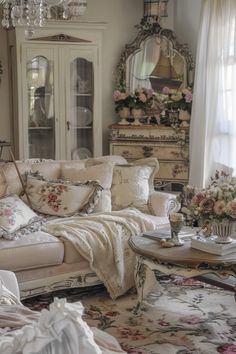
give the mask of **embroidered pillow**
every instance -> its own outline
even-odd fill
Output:
[[[16,237],[15,233],[22,228],[40,219],[40,217],[32,210],[16,195],[11,195],[0,200],[0,237],[3,237],[7,239],[12,239]]]
[[[145,159],[137,160],[131,164],[131,163],[124,165],[115,165],[113,173],[113,178],[111,191],[112,199],[112,210],[118,210],[123,209],[129,207],[134,207],[146,213],[150,213],[151,211],[149,207],[149,195],[153,192],[154,188],[154,178],[159,168],[158,160],[155,158],[147,158]]]
[[[97,181],[88,181],[84,183],[58,180],[54,181],[46,180],[42,176],[29,174],[27,177],[26,190],[32,205],[33,209],[43,214],[61,216],[68,216],[73,215],[79,212],[87,213],[91,213],[101,193],[102,188]]]
[[[66,180],[84,182],[88,180],[97,180],[103,188],[103,190],[97,204],[94,209],[94,212],[109,212],[112,210],[111,205],[111,193],[110,189],[111,189],[113,173],[114,163],[110,162],[106,162],[97,165],[81,169],[82,168],[77,168],[72,165],[64,165],[61,172],[62,174],[62,178]]]

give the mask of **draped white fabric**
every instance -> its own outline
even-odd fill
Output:
[[[202,13],[197,52],[196,67],[194,89],[194,97],[192,111],[192,121],[190,131],[190,183],[201,188],[209,184],[210,177],[214,175],[216,169],[231,172],[236,176],[236,28],[235,24],[236,20],[236,0],[203,0]]]

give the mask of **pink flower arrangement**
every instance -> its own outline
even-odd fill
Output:
[[[179,110],[177,109],[187,110],[190,114],[191,112],[193,96],[192,93],[191,88],[181,88],[177,90],[171,89],[165,86],[162,90],[163,100],[165,101],[166,105],[169,110]]]
[[[118,112],[124,108],[129,108],[131,99],[132,97],[131,93],[130,93],[126,91],[115,90],[113,94],[113,96],[115,103],[115,111]]]
[[[200,191],[195,190],[195,188],[189,185],[184,187],[183,191],[178,198],[181,203],[181,211],[186,215],[187,219],[204,220],[218,220],[227,219],[236,220],[236,178],[231,178],[223,172],[219,173],[217,170],[215,177],[211,179],[211,183],[208,188]]]
[[[157,96],[153,93],[155,92],[151,89],[141,88],[140,89],[136,89],[132,97],[130,104],[130,108],[142,109],[144,110],[151,107],[154,99]]]
[[[142,109],[144,110],[151,107],[153,103],[157,96],[156,95],[152,89],[141,88],[137,88],[134,92],[131,92],[119,90],[115,90],[113,94],[114,101],[115,103],[115,111],[118,112],[124,108],[127,107],[131,109],[134,108],[138,109]]]

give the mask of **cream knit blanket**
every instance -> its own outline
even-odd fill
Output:
[[[155,225],[146,215],[135,209],[124,209],[124,210],[107,213],[99,213],[81,217],[77,216],[49,221],[44,228],[45,231],[55,236],[64,238],[72,243],[76,249],[89,263],[91,268],[105,285],[111,297],[114,299],[123,294],[134,285],[134,277],[135,255],[128,245],[128,241],[131,236],[138,235],[146,231],[155,229]]]

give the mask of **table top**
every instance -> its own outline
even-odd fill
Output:
[[[132,250],[136,253],[147,258],[153,259],[165,263],[176,264],[180,264],[192,266],[197,266],[201,264],[205,264],[211,266],[231,266],[236,264],[236,252],[223,256],[219,256],[205,252],[194,249],[190,247],[190,241],[185,241],[184,245],[178,247],[166,248],[162,247],[158,241],[146,238],[141,235],[139,236],[134,236],[130,238],[129,243]]]

